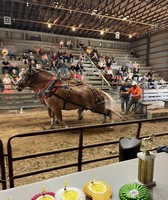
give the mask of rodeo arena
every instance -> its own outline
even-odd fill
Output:
[[[0,139],[0,200],[168,200],[168,76],[168,0],[96,0],[92,1],[81,0],[0,0]]]

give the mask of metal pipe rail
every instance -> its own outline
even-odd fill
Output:
[[[109,89],[112,89],[110,84],[109,83],[100,71],[95,64],[91,59],[90,56],[87,55],[85,51],[81,48],[81,47],[77,42],[77,44],[82,52],[83,52],[91,63],[99,74],[102,78],[102,80],[106,81],[105,82],[109,87]]]
[[[3,148],[3,144],[1,140],[0,141],[0,172],[1,170],[0,176],[1,174],[0,178],[0,182],[2,185],[2,189],[6,189],[7,188],[6,179],[5,165],[4,158],[5,156]]]
[[[98,158],[96,159],[91,159],[84,161],[83,160],[83,150],[86,149],[90,149],[94,147],[106,146],[108,145],[117,144],[119,143],[118,139],[117,141],[110,141],[101,143],[97,143],[90,145],[84,145],[83,143],[84,131],[97,128],[103,128],[111,126],[115,127],[116,126],[136,124],[138,125],[137,128],[136,135],[135,133],[136,138],[141,138],[140,135],[141,129],[143,124],[147,122],[153,122],[157,121],[168,120],[168,116],[163,118],[159,118],[147,119],[128,121],[112,123],[101,124],[97,125],[84,126],[67,128],[56,129],[43,131],[33,132],[14,135],[9,138],[7,144],[8,160],[9,180],[10,184],[9,184],[11,188],[14,187],[14,180],[17,179],[37,174],[51,171],[76,166],[79,172],[80,170],[81,172],[83,164],[86,164],[100,161],[107,160],[119,157],[119,155],[118,154],[110,156]],[[14,139],[19,138],[24,138],[38,136],[54,134],[71,132],[72,135],[72,131],[77,131],[79,135],[78,144],[78,146],[76,147],[69,148],[51,151],[46,151],[48,152],[30,154],[25,156],[21,156],[15,157],[13,155],[13,148],[12,143]],[[14,174],[14,162],[23,160],[28,159],[49,155],[56,154],[64,152],[71,152],[73,151],[78,151],[78,157],[76,162],[70,164],[58,166],[30,172],[17,175]],[[161,136],[168,135],[168,131],[167,133],[160,133],[155,136]],[[142,137],[146,137],[148,136],[144,136]]]

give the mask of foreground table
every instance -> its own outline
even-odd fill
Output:
[[[54,192],[63,187],[65,180],[68,180],[68,185],[77,187],[82,188],[85,183],[96,178],[99,180],[105,181],[107,183],[112,187],[113,193],[112,200],[119,200],[118,193],[119,189],[125,184],[134,183],[137,178],[138,172],[137,167],[138,169],[138,159],[133,159],[131,160],[117,163],[84,171],[68,175],[50,179],[43,181],[14,188],[2,191],[0,191],[0,200],[8,200],[9,197],[11,197],[11,200],[31,200],[31,197],[40,192],[41,192],[42,187],[45,187],[47,191],[52,191]],[[168,153],[160,153],[156,155],[154,174],[154,179],[156,182],[156,186],[150,189],[151,196],[151,200],[168,200]]]

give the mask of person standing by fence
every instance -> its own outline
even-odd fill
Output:
[[[130,94],[125,94],[125,92],[127,92],[130,88],[130,81],[126,82],[127,81],[122,81],[122,84],[119,90],[119,94],[121,101],[121,110],[123,115],[127,110],[129,101],[130,101]]]

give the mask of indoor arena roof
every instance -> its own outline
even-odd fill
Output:
[[[1,4],[0,9],[0,27],[44,32],[58,34],[77,36],[83,37],[113,40],[118,36],[120,40],[128,41],[131,39],[138,38],[150,33],[168,29],[168,0],[0,0]],[[11,17],[4,20],[4,16]]]

